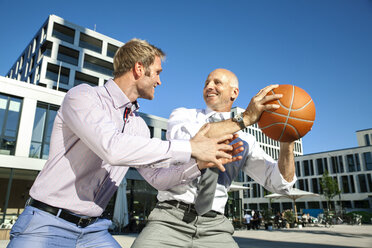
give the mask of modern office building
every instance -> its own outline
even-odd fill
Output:
[[[52,89],[56,89],[65,92],[72,87],[81,83],[86,83],[92,85],[102,85],[112,76],[113,68],[113,58],[116,51],[124,43],[89,29],[74,24],[54,15],[50,15],[15,62],[7,74],[6,77]]]
[[[303,190],[321,194],[321,190],[320,181],[326,169],[330,176],[337,180],[341,194],[335,197],[331,203],[333,209],[347,208],[352,209],[372,209],[372,203],[372,129],[355,131],[358,143],[358,147],[322,152],[295,157],[296,173],[298,180],[295,185],[296,188]],[[269,200],[263,196],[268,192],[261,188],[261,189],[248,179],[246,185],[252,188],[248,190],[244,190],[243,204],[245,209],[263,209],[267,208],[269,204]],[[326,209],[327,205],[325,197],[317,197],[301,198],[296,201],[298,212],[302,209]],[[288,199],[279,199],[271,202],[271,207],[278,210],[292,209],[293,205],[292,201]]]

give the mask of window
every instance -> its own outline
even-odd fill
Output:
[[[168,140],[166,138],[166,134],[167,130],[163,129],[161,129],[161,139],[164,140]]]
[[[351,175],[349,176],[351,191],[351,193],[355,193],[355,190],[354,177],[355,176]]]
[[[304,160],[303,163],[304,167],[303,165],[304,171],[304,176],[309,176],[310,174],[309,162],[308,160]]]
[[[347,158],[348,170],[350,172],[355,172],[356,170],[354,160],[354,156],[351,154],[350,154],[345,157]]]
[[[57,58],[58,60],[74,65],[78,66],[79,52],[73,49],[60,45],[59,48]]]
[[[87,35],[83,33],[80,34],[80,39],[79,46],[83,48],[90,49],[88,50],[94,51],[98,53],[101,53],[102,47],[102,41],[91,36]]]
[[[364,136],[365,141],[365,145],[368,146],[372,145],[371,144],[370,141],[369,136],[370,135],[366,134]]]
[[[337,157],[339,158],[339,172],[343,173],[344,171],[343,161],[343,157],[341,156]]]
[[[107,54],[105,54],[109,57],[113,58],[115,54],[118,49],[118,47],[111,44],[108,44],[107,49]]]
[[[114,75],[113,74],[113,64],[104,60],[85,54],[83,67],[90,70],[103,74],[110,76]]]
[[[99,82],[99,79],[96,77],[91,76],[87,74],[86,74],[76,71],[75,76],[75,80],[74,84],[75,86],[83,83],[88,84],[92,86],[98,86]]]
[[[305,191],[309,191],[309,188],[308,179],[304,179],[304,189]]]
[[[368,192],[367,191],[367,185],[365,176],[367,176],[363,174],[359,174],[358,177],[359,185],[361,194],[362,193]]]
[[[332,173],[337,173],[339,172],[338,167],[338,162],[337,157],[333,156],[331,157],[332,169]]]
[[[359,158],[359,154],[354,154],[355,159],[356,169],[357,171],[361,171],[360,162]]]
[[[47,41],[41,46],[40,51],[39,58],[42,58],[40,57],[45,56],[50,57],[51,55],[52,46],[52,42],[48,41]]]
[[[53,27],[52,36],[66,42],[73,44],[74,42],[75,30],[67,27],[63,25],[56,23],[54,23]]]
[[[300,162],[298,161],[296,161],[296,173],[297,177],[301,177]]]
[[[316,161],[317,165],[318,175],[322,175],[324,172],[323,162],[322,158],[318,158]]]
[[[348,177],[347,176],[343,176],[341,177],[342,181],[342,192],[345,193],[350,193],[349,185],[348,181]]]
[[[368,170],[372,170],[372,159],[371,152],[366,152],[362,154],[364,155],[363,156],[365,165],[365,169]]]
[[[48,63],[46,75],[45,74],[46,79],[52,80],[53,81],[57,83],[57,82],[68,85],[69,81],[69,77],[70,69],[66,68],[67,67],[58,66],[54,64]]]
[[[29,157],[36,158],[47,159],[49,155],[50,140],[54,121],[57,111],[59,107],[55,105],[44,103],[38,102],[36,111],[34,123],[31,143]]]
[[[304,190],[304,184],[303,179],[299,179],[298,182],[298,187],[300,190]]]
[[[314,178],[312,179],[313,191],[315,193],[319,193],[318,180],[318,178]]]
[[[367,174],[367,179],[369,188],[369,192],[372,192],[372,178],[371,174]]]
[[[20,118],[20,114],[22,103],[22,99],[2,94],[0,94],[0,154],[11,155],[15,155],[16,140],[18,133],[19,122]]]
[[[150,133],[150,138],[153,138],[154,136],[154,127],[150,126],[148,126]]]

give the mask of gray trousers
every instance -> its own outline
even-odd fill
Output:
[[[197,216],[192,213],[188,213],[171,205],[164,203],[158,203],[149,216],[147,224],[135,241],[131,247],[134,248],[161,248],[165,247],[200,248],[204,247],[219,248],[237,248],[239,247],[232,237],[234,229],[229,220],[223,215],[218,215],[215,217],[205,217]]]

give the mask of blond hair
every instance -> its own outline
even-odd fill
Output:
[[[134,67],[135,63],[140,62],[144,66],[146,75],[149,70],[149,66],[153,64],[156,56],[163,60],[165,57],[165,53],[160,49],[148,43],[147,41],[138,39],[135,38],[129,41],[119,48],[115,54],[113,61],[114,63],[114,71],[113,73],[114,77],[118,77],[124,74],[129,71]]]

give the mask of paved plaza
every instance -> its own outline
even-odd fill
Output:
[[[295,228],[289,229],[275,229],[271,231],[261,230],[245,230],[235,231],[234,238],[241,248],[324,248],[338,248],[355,247],[372,248],[372,225],[353,226],[349,225],[336,225],[330,228],[324,227],[308,227],[300,229]],[[115,239],[120,243],[122,247],[129,248],[133,242],[137,235],[135,234],[128,234],[126,235],[114,235]],[[8,241],[0,240],[0,248],[5,248]]]

